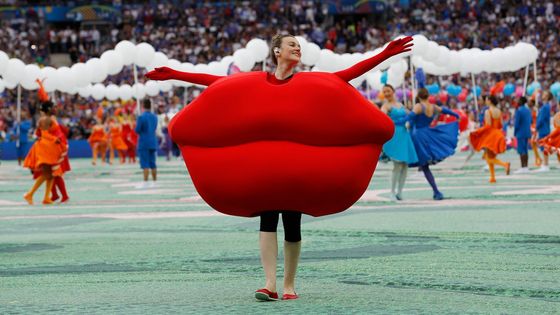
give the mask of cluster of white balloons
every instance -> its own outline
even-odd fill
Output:
[[[538,57],[539,51],[534,45],[524,42],[520,42],[515,45],[504,48],[495,48],[491,50],[482,50],[478,48],[466,49],[462,49],[458,51],[450,50],[446,47],[429,40],[422,35],[415,35],[412,55],[412,61],[414,66],[423,68],[424,72],[435,75],[448,75],[456,73],[461,73],[462,75],[475,74],[483,72],[492,73],[496,73],[516,71],[536,61]]]
[[[105,98],[109,100],[139,98],[154,96],[161,92],[169,92],[174,86],[189,87],[191,83],[173,80],[120,85],[110,84],[106,86],[101,83],[109,76],[121,72],[124,66],[134,65],[149,70],[166,65],[180,71],[221,75],[227,75],[229,66],[233,62],[242,72],[250,71],[257,62],[264,62],[270,53],[268,44],[262,39],[255,38],[249,41],[245,48],[238,49],[232,56],[225,56],[219,61],[195,65],[168,58],[163,52],[158,52],[148,43],[135,44],[129,41],[121,41],[111,50],[106,51],[98,58],[92,58],[84,63],[77,63],[69,67],[54,68],[49,66],[42,68],[35,64],[26,65],[17,58],[9,58],[7,54],[0,50],[0,74],[3,78],[0,82],[0,93],[5,88],[14,89],[19,83],[24,89],[33,90],[39,88],[36,79],[42,79],[47,92],[59,91],[89,97],[99,100]],[[425,73],[435,75],[464,74],[486,72],[502,72],[518,70],[535,61],[538,56],[538,49],[530,44],[521,42],[512,47],[481,50],[477,48],[455,51],[428,40],[424,35],[413,35],[413,51],[391,57],[367,73],[351,81],[354,86],[361,85],[365,79],[372,88],[378,89],[382,87],[382,71],[387,70],[386,82],[394,86],[399,86],[403,83],[408,64],[404,58],[410,56],[415,67],[422,67]],[[324,49],[300,36],[296,36],[301,48],[302,55],[301,62],[313,71],[335,72],[349,67],[381,52],[388,45],[365,53],[337,54],[330,50]]]

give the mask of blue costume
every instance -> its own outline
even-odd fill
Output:
[[[545,137],[550,134],[550,126],[551,112],[550,103],[545,103],[539,110],[537,116],[536,127],[538,134],[538,138],[540,139]],[[542,151],[542,146],[541,149]]]
[[[392,107],[388,114],[395,124],[395,131],[391,139],[383,145],[383,153],[392,160],[409,164],[418,162],[418,157],[408,130],[405,126],[407,115],[405,108],[401,106],[400,108]]]
[[[413,126],[411,137],[418,156],[418,162],[410,164],[410,166],[420,166],[420,167],[433,190],[433,199],[440,200],[444,198],[442,193],[439,191],[432,173],[428,166],[437,163],[454,154],[458,142],[459,128],[457,121],[446,124],[429,127],[436,116],[435,113],[429,118],[425,113],[425,107],[422,103],[422,111],[419,115],[412,112],[408,116]],[[458,114],[444,107],[441,112],[459,118]]]
[[[142,169],[156,169],[156,155],[157,145],[156,130],[158,121],[156,115],[148,111],[146,111],[138,117],[135,130],[138,135],[138,153],[140,160],[140,165]]]
[[[436,164],[455,153],[455,149],[457,145],[459,130],[457,121],[450,123],[429,127],[435,117],[435,113],[430,117],[426,116],[424,112],[424,105],[422,105],[422,113],[417,115],[413,113],[409,115],[413,128],[411,135],[412,140],[418,156],[418,162],[408,164],[411,166],[419,166]],[[454,116],[458,118],[457,114],[443,107],[442,113]]]
[[[28,133],[31,128],[31,121],[29,120],[23,120],[20,125],[19,138],[19,146],[17,146],[17,157],[20,158],[24,158],[27,154],[29,147]],[[13,134],[17,136],[17,125],[18,123],[16,122],[13,127]]]
[[[531,111],[528,107],[524,105],[520,105],[517,109],[515,115],[514,134],[517,139],[518,144],[517,147],[517,152],[521,155],[528,155],[528,143],[531,136],[531,128],[532,116]]]

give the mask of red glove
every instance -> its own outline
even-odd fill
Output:
[[[380,53],[370,58],[360,62],[353,66],[347,69],[336,72],[335,74],[342,79],[347,82],[362,75],[368,71],[372,69],[384,61],[391,57],[399,54],[405,52],[411,51],[411,47],[413,46],[412,37],[408,36],[400,39],[395,40],[389,43],[387,47]]]
[[[151,71],[146,74],[145,76],[150,79],[155,80],[168,80],[173,79],[203,85],[208,86],[217,80],[223,78],[222,76],[218,76],[202,73],[191,73],[179,71],[172,69],[168,67],[158,67]]]

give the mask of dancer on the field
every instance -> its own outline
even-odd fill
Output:
[[[123,119],[122,126],[122,136],[125,143],[127,147],[126,156],[128,159],[128,163],[136,163],[136,152],[137,142],[138,136],[134,130],[135,128],[135,119],[133,115],[125,115]]]
[[[529,142],[535,157],[535,166],[540,167],[542,164],[542,160],[540,156],[537,143],[539,138],[537,129],[536,124],[537,126],[537,121],[538,109],[536,105],[536,99],[534,94],[533,97],[528,102],[528,106],[531,112],[531,137]]]
[[[459,129],[457,121],[447,124],[438,125],[434,127],[430,127],[430,125],[438,113],[442,113],[454,116],[459,119],[459,115],[446,108],[432,104],[428,101],[429,93],[425,88],[418,89],[418,100],[409,116],[410,121],[413,128],[411,134],[418,158],[418,162],[409,164],[412,166],[419,166],[433,190],[433,200],[444,200],[443,194],[439,191],[429,165],[435,164],[454,154],[458,141]]]
[[[536,130],[539,140],[547,137],[550,133],[551,106],[550,102],[552,98],[552,94],[548,91],[544,91],[542,96],[543,104],[539,110],[537,115],[536,124]],[[544,148],[541,146],[540,148],[543,153],[542,166],[536,171],[541,172],[545,172],[549,171],[549,154],[544,154]],[[534,146],[535,148],[539,145],[536,142]]]
[[[529,172],[528,163],[529,156],[528,155],[528,149],[529,143],[531,136],[531,127],[532,117],[531,110],[527,106],[527,99],[522,96],[519,100],[518,106],[516,110],[514,120],[515,120],[514,129],[514,134],[516,138],[517,142],[517,151],[520,157],[521,168],[515,171],[515,174],[527,173]]]
[[[29,132],[32,126],[31,118],[29,120],[29,112],[25,111],[21,111],[21,122],[15,122],[13,127],[13,131],[12,133],[17,145],[16,146],[17,152],[18,166],[22,165],[23,160],[27,154],[29,147]]]
[[[408,130],[406,126],[408,111],[403,105],[396,100],[394,88],[388,84],[383,87],[382,93],[384,94],[385,102],[380,109],[385,113],[388,114],[395,124],[395,131],[392,139],[385,143],[383,147],[383,153],[393,161],[393,168],[391,182],[391,199],[402,200],[402,192],[407,175],[408,165],[414,163],[418,162],[418,158]],[[396,190],[397,185],[398,189]]]
[[[266,277],[265,287],[255,292],[255,297],[260,300],[278,300],[278,294],[276,290],[276,276],[278,249],[277,236],[277,228],[280,212],[282,215],[285,233],[284,252],[284,290],[283,299],[288,300],[299,298],[295,291],[295,278],[301,247],[301,213],[295,209],[282,209],[288,211],[278,211],[276,207],[262,212],[260,228],[260,240],[261,260]],[[294,74],[301,57],[300,45],[295,37],[291,35],[277,35],[272,39],[271,50],[272,61],[277,66],[274,73],[268,73],[262,76],[268,85],[278,87],[278,91],[292,83],[298,82],[298,74]],[[380,53],[349,68],[335,73],[331,76],[323,76],[328,80],[334,80],[328,86],[336,87],[335,83],[345,83],[362,75],[390,57],[410,50],[412,37],[406,37],[392,42]],[[149,78],[159,80],[177,79],[191,82],[192,81],[209,85],[220,77],[204,74],[194,74],[176,71],[166,67],[161,67],[147,74]],[[306,94],[309,89],[301,89],[298,94],[280,92],[274,97],[287,104],[305,98],[309,99]],[[240,79],[239,83],[243,86],[243,75],[238,75]],[[247,102],[255,101],[248,95]],[[257,101],[267,101],[265,98]],[[373,109],[369,105],[367,110]],[[227,76],[222,80],[228,80]]]
[[[66,145],[62,143],[61,139],[56,135],[59,130],[51,117],[51,112],[53,105],[49,100],[40,104],[41,117],[37,123],[37,128],[40,136],[35,142],[31,148],[24,162],[24,166],[30,169],[37,174],[37,178],[29,191],[25,193],[23,197],[29,204],[33,204],[33,196],[43,183],[47,183],[43,200],[43,204],[52,204],[51,193],[54,183],[53,172],[62,173],[62,168],[52,169],[60,164],[60,160],[67,149]]]
[[[497,164],[504,167],[507,175],[509,176],[511,164],[499,160],[496,156],[506,151],[506,141],[505,136],[502,130],[502,111],[497,107],[498,101],[495,96],[487,96],[484,98],[485,103],[488,108],[485,113],[484,122],[484,126],[470,133],[470,141],[473,148],[477,151],[484,149],[485,152],[484,157],[488,165],[490,173],[490,183],[496,183],[495,172],[495,165]]]
[[[122,127],[118,121],[117,117],[110,117],[109,120],[109,136],[108,134],[109,142],[109,164],[113,164],[114,158],[114,151],[116,150],[120,159],[120,163],[123,164],[125,163],[125,158],[127,146],[122,136]]]
[[[553,122],[555,129],[547,136],[539,140],[539,145],[543,146],[543,153],[545,157],[546,161],[548,161],[550,155],[556,154],[559,162],[560,162],[560,111],[555,114],[553,118]]]
[[[98,156],[101,158],[102,163],[106,163],[106,156],[108,148],[108,143],[107,135],[105,131],[105,126],[98,117],[95,118],[96,124],[92,127],[92,131],[90,136],[88,139],[92,152],[92,165],[96,165]]]

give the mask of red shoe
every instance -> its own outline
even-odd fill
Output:
[[[282,300],[292,300],[297,299],[300,297],[296,294],[283,294]]]
[[[69,197],[68,196],[64,196],[61,200],[60,203],[64,203],[68,201],[69,199]]]
[[[264,288],[262,289],[256,290],[255,294],[255,298],[258,300],[263,301],[277,301],[278,299],[278,293],[276,292],[272,292]]]

